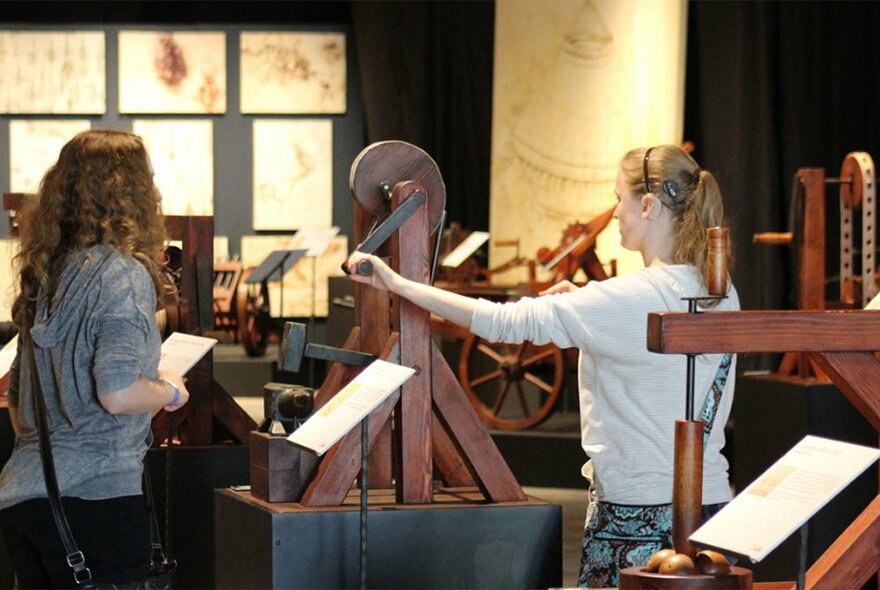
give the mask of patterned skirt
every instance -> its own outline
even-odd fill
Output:
[[[588,509],[582,547],[582,557],[578,585],[585,588],[605,588],[618,586],[620,570],[629,567],[645,565],[652,554],[662,549],[672,547],[672,504],[643,506],[591,501]],[[716,513],[724,504],[703,505],[703,522]]]

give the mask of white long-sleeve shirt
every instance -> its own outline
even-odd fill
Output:
[[[583,449],[592,461],[599,500],[616,503],[647,505],[671,502],[672,490],[675,420],[684,418],[686,401],[686,356],[651,353],[646,348],[648,312],[687,311],[687,303],[682,297],[704,295],[696,269],[685,264],[645,268],[635,273],[602,281],[593,281],[575,292],[532,298],[502,304],[479,300],[470,330],[489,341],[514,343],[527,340],[537,344],[552,342],[561,348],[576,347],[580,349],[578,376]],[[733,400],[736,364],[734,357],[704,456],[703,504],[726,502],[731,498],[727,472],[729,465],[720,452],[724,445],[724,428]],[[696,358],[694,417],[698,417],[720,363],[722,355],[701,355]],[[732,285],[727,297],[713,310],[739,310],[738,296]]]

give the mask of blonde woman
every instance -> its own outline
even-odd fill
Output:
[[[77,586],[50,509],[42,468],[31,377],[35,370],[45,397],[55,466],[63,505],[74,536],[93,578],[105,583],[125,584],[145,577],[150,564],[150,523],[142,492],[143,461],[149,444],[151,416],[162,408],[172,412],[187,403],[189,395],[179,374],[159,372],[160,340],[155,318],[164,227],[150,161],[140,138],[125,132],[92,130],[78,134],[65,145],[40,185],[39,198],[22,228],[17,297],[13,306],[13,319],[23,337],[13,366],[9,394],[10,414],[17,437],[13,453],[0,475],[0,521],[21,588],[65,588]],[[32,341],[36,366],[29,361],[28,340]]]
[[[578,288],[569,282],[560,283],[538,297],[502,304],[460,296],[402,278],[376,257],[355,252],[348,261],[350,271],[363,259],[371,260],[374,270],[369,277],[352,272],[351,278],[395,293],[491,341],[514,343],[527,341],[579,348],[579,390],[583,448],[589,459],[583,471],[591,490],[584,536],[579,584],[584,587],[616,587],[621,568],[644,564],[654,551],[670,546],[674,421],[683,417],[685,406],[685,367],[680,358],[646,351],[647,318],[648,312],[688,310],[683,297],[705,295],[707,228],[723,225],[723,199],[715,178],[676,145],[633,149],[622,158],[615,186],[616,210],[623,247],[641,253],[645,269]],[[703,495],[705,515],[713,512],[730,499],[727,462],[722,455],[725,423],[733,400],[735,357],[705,354],[696,359],[696,406],[701,407],[713,386],[722,395],[712,410],[715,425],[705,446]],[[738,310],[738,296],[732,285],[727,296],[716,308]]]

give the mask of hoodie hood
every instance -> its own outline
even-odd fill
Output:
[[[84,250],[78,251],[72,255],[59,276],[55,290],[49,297],[41,294],[37,302],[34,326],[31,331],[34,342],[42,348],[50,348],[58,344],[67,332],[71,322],[79,321],[81,308],[87,304],[85,295],[96,281],[101,281],[101,270],[111,261],[122,254],[115,250],[103,245],[97,245]]]

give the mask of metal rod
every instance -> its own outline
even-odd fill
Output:
[[[695,368],[695,354],[687,354],[686,395],[686,406],[685,419],[691,422],[694,418],[694,408]],[[688,313],[697,313],[697,300],[691,297],[688,301]]]
[[[430,280],[429,284],[433,285],[439,258],[439,254],[441,245],[443,231],[447,215],[447,211],[444,209],[441,216],[439,226],[438,224],[431,269]]]
[[[366,590],[367,586],[367,512],[368,490],[368,459],[369,437],[369,413],[363,419],[361,425],[361,446],[360,509],[360,586],[361,590]]]
[[[799,566],[796,586],[797,590],[804,590],[805,586],[805,578],[807,566],[808,542],[808,522],[805,522],[800,528]]]

